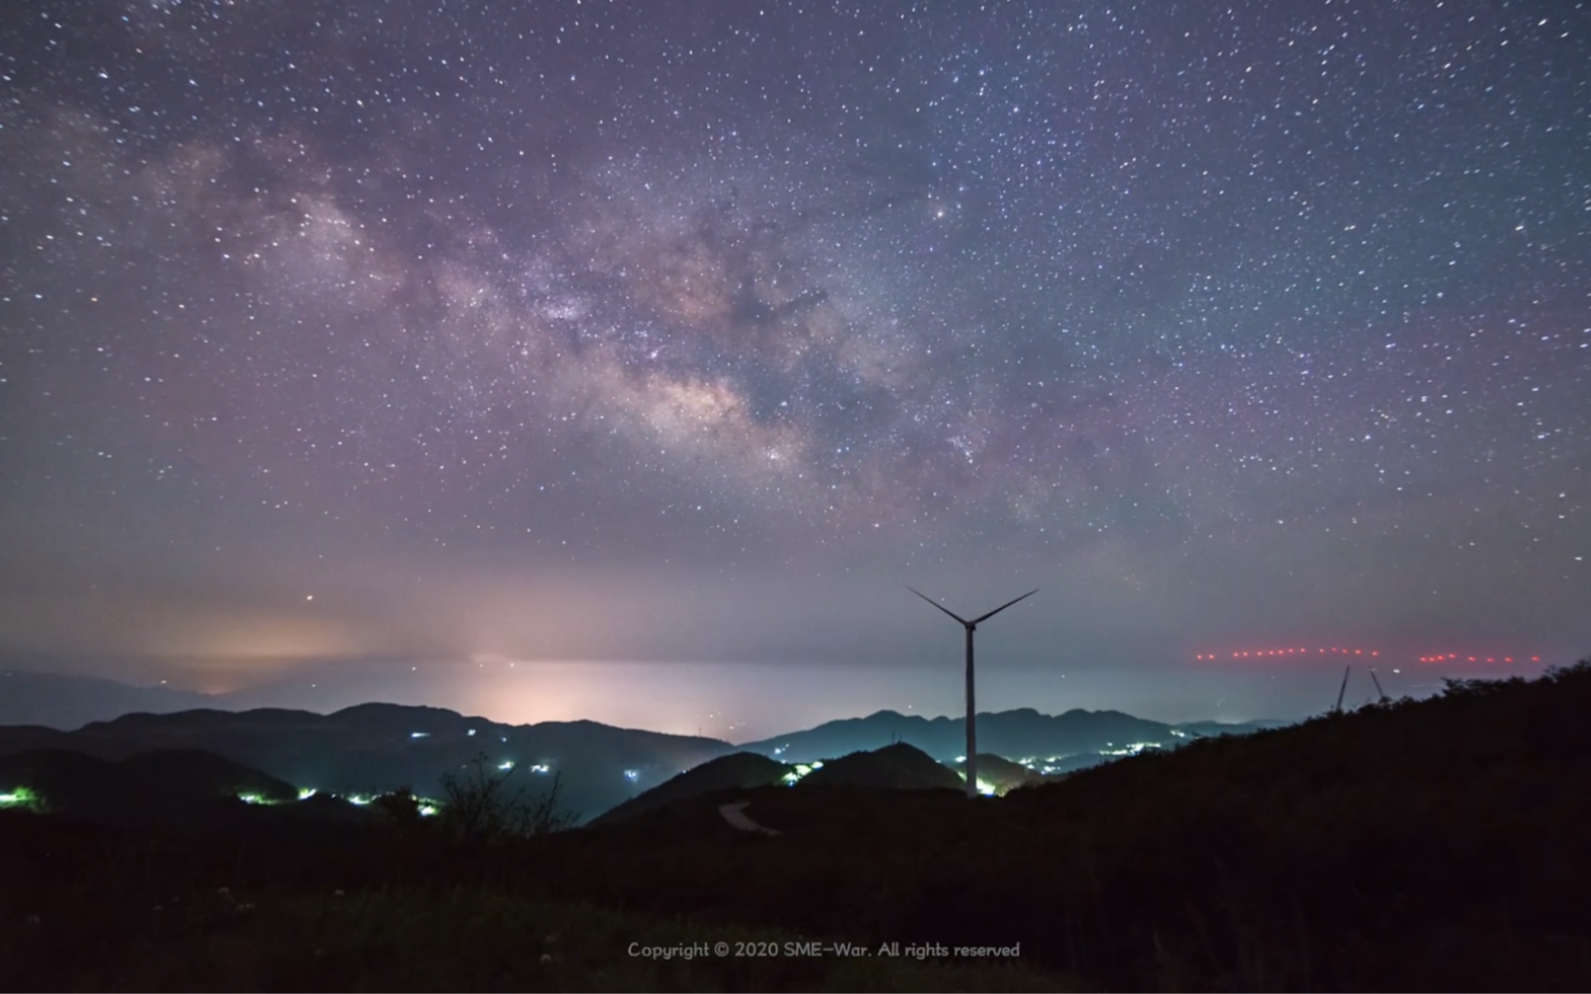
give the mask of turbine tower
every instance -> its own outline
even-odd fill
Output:
[[[1351,664],[1345,670],[1344,675],[1336,703],[1331,713],[1341,715],[1343,700],[1349,675],[1351,671]]]
[[[979,617],[969,621],[960,617],[920,592],[908,586],[909,590],[960,623],[965,628],[966,668],[966,757],[965,761],[967,797],[977,797],[976,760],[974,657],[974,634],[977,625],[1038,591],[1033,590]]]

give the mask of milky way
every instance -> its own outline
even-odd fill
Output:
[[[1582,4],[1242,3],[1217,11],[1205,4],[195,3],[13,4],[0,28],[0,492],[0,642],[17,652],[288,660],[362,655],[901,664],[954,657],[955,641],[903,589],[911,581],[973,609],[1042,585],[1003,647],[1013,672],[1110,668],[1123,707],[1149,672],[1266,639],[1360,638],[1412,657],[1453,643],[1566,659],[1591,647],[1591,505],[1591,10]]]

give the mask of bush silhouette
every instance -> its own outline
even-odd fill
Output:
[[[452,840],[469,843],[486,843],[545,835],[572,827],[579,815],[557,809],[562,775],[554,773],[548,791],[537,794],[527,785],[513,785],[509,782],[520,769],[516,766],[505,771],[492,768],[485,753],[479,753],[466,766],[463,775],[450,772],[441,777],[444,796],[438,817],[439,828]]]

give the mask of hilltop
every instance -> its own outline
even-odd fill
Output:
[[[894,790],[963,789],[963,779],[954,771],[942,765],[922,751],[907,743],[896,743],[873,751],[860,751],[824,762],[799,780],[796,786],[807,789],[830,786],[859,787]]]

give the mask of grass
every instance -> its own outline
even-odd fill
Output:
[[[945,964],[869,955],[793,954],[794,935],[764,928],[704,924],[683,918],[626,914],[475,886],[399,887],[361,891],[197,890],[150,901],[85,889],[59,896],[47,910],[0,929],[0,956],[8,965],[8,989],[128,990],[464,990],[661,991],[914,990],[1061,990],[1054,981],[1012,963],[997,966]]]

